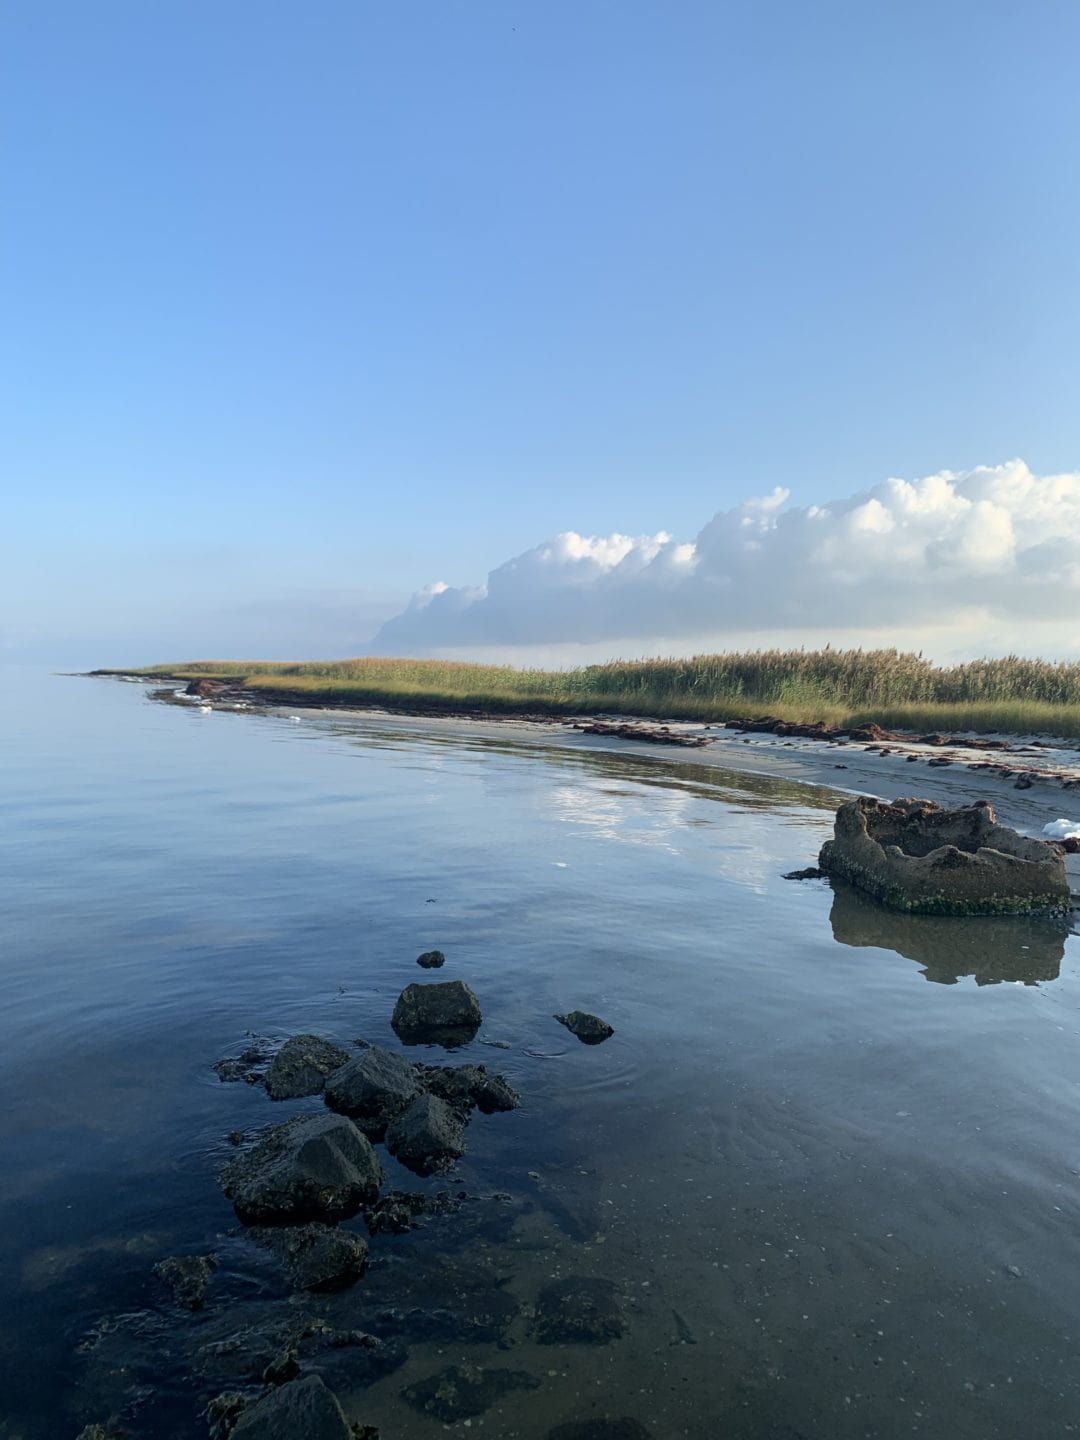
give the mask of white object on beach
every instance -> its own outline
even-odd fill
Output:
[[[211,713],[213,708],[209,705],[199,705],[198,710],[199,708],[200,713]]]
[[[291,723],[297,724],[301,723],[301,717],[293,715],[289,717]]]
[[[1045,825],[1042,832],[1045,837],[1053,839],[1080,839],[1080,821],[1069,820],[1064,818],[1060,818]]]

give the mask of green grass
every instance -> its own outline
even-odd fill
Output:
[[[366,658],[320,662],[202,661],[96,674],[229,679],[258,694],[269,691],[304,702],[508,714],[624,714],[717,721],[748,718],[765,713],[794,721],[824,721],[839,725],[873,721],[898,728],[1014,733],[1045,732],[1080,737],[1080,663],[1056,663],[1014,656],[939,668],[920,656],[891,650],[825,651],[777,651],[705,655],[683,660],[620,661],[559,671],[428,660]]]

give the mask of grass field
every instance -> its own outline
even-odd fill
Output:
[[[793,721],[823,721],[839,725],[872,721],[899,728],[1015,733],[1043,732],[1080,737],[1080,663],[1055,663],[1013,656],[939,668],[918,655],[889,650],[825,651],[771,651],[706,655],[680,660],[619,661],[558,671],[428,660],[367,658],[322,662],[262,662],[200,661],[122,671],[95,672],[227,679],[251,690],[306,702],[500,714],[623,714],[716,721],[748,718],[765,713]]]

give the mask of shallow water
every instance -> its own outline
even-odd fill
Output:
[[[0,1136],[0,1437],[57,1440],[116,1414],[134,1437],[201,1437],[205,1399],[234,1381],[227,1362],[206,1365],[206,1341],[253,1317],[290,1311],[271,1264],[245,1240],[216,1184],[229,1133],[319,1107],[316,1100],[275,1107],[259,1088],[220,1084],[210,1066],[254,1033],[275,1038],[299,1029],[396,1045],[388,1017],[420,951],[438,946],[481,997],[486,1023],[468,1055],[504,1072],[525,1098],[521,1111],[475,1119],[452,1188],[470,1195],[462,1211],[402,1237],[375,1237],[370,1274],[345,1296],[319,1303],[336,1323],[371,1329],[390,1306],[426,1309],[395,1331],[408,1353],[400,1369],[362,1386],[353,1351],[328,1375],[353,1420],[379,1425],[385,1440],[442,1435],[445,1426],[404,1403],[401,1390],[452,1363],[527,1372],[539,1386],[506,1394],[468,1427],[533,1440],[574,1417],[630,1416],[665,1437],[1051,1436],[1079,1424],[1076,1351],[1080,1320],[1080,938],[1053,925],[891,918],[851,893],[780,877],[814,860],[837,798],[818,789],[668,759],[424,731],[405,722],[208,715],[149,702],[140,685],[22,675],[9,697],[0,840],[5,896]],[[529,1311],[552,1276],[609,1278],[629,1319],[623,1338],[603,1346],[537,1344]],[[214,1250],[223,1259],[204,1314],[174,1310],[151,1269],[163,1256]],[[550,1017],[574,1006],[600,1012],[617,1030],[604,1046],[583,1047]],[[486,1305],[507,1323],[465,1326]],[[392,1184],[420,1187],[389,1161]]]

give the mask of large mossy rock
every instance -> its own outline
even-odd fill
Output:
[[[412,1064],[400,1053],[372,1046],[331,1075],[326,1085],[325,1100],[331,1108],[349,1116],[373,1139],[381,1139],[388,1125],[400,1115],[421,1090],[420,1080]]]
[[[822,848],[818,864],[827,874],[847,880],[890,908],[914,913],[954,915],[1061,913],[1070,907],[1070,891],[1062,857],[1045,842],[1029,839],[998,823],[992,806],[987,801],[949,811],[926,799],[902,798],[889,804],[870,797],[862,797],[842,804],[837,811],[834,836]]]
[[[448,1170],[465,1152],[464,1130],[465,1125],[460,1113],[437,1095],[424,1093],[417,1096],[386,1131],[386,1148],[398,1161],[416,1174],[428,1175]]]
[[[269,1129],[252,1149],[237,1157],[222,1174],[222,1185],[241,1219],[250,1223],[342,1218],[355,1213],[361,1205],[375,1199],[383,1175],[377,1158],[367,1137],[345,1116],[326,1113],[312,1117],[299,1117]]]
[[[327,1076],[341,1067],[349,1060],[349,1052],[317,1035],[303,1034],[290,1037],[273,1058],[264,1077],[264,1084],[271,1099],[278,1100],[302,1098],[320,1093],[323,1089]]]
[[[438,983],[412,983],[402,992],[395,1006],[391,1022],[393,1028],[404,1044],[433,1043],[451,1047],[466,1043],[474,1037],[482,1022],[481,1008],[475,993],[462,980]]]

